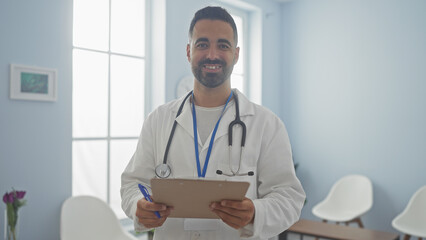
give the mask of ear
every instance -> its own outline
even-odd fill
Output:
[[[240,47],[238,47],[235,49],[234,60],[234,64],[236,64],[238,62],[239,56]]]
[[[187,54],[187,58],[190,63],[191,59],[190,46],[190,45],[188,42],[186,50]]]

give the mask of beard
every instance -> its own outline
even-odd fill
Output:
[[[192,67],[192,71],[196,79],[203,85],[208,88],[214,88],[219,86],[225,82],[229,78],[231,74],[233,69],[233,65],[229,66],[225,63],[227,62],[217,59],[213,60],[206,59],[199,62],[198,65],[193,65]],[[222,72],[218,73],[215,73],[203,72],[203,69],[205,64],[220,64],[221,66]]]

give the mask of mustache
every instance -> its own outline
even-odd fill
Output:
[[[199,62],[199,66],[201,66],[207,64],[219,64],[225,66],[226,66],[226,62],[222,61],[224,60],[216,59],[212,60],[210,59],[206,59],[204,60],[203,60]]]

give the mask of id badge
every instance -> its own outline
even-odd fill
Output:
[[[220,224],[220,220],[218,219],[209,219],[191,218],[185,218],[184,221],[184,230],[197,231],[217,230],[219,229]]]

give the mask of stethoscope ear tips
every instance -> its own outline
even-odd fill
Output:
[[[248,173],[244,173],[238,174],[240,173],[233,173],[232,175],[226,174],[222,174],[224,173],[220,170],[218,170],[217,169],[216,174],[221,175],[223,175],[231,177],[236,176],[246,176],[244,175],[253,176],[254,174],[254,172],[252,171],[246,172]]]

